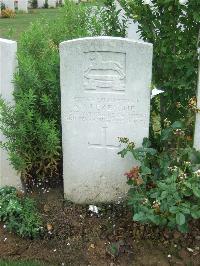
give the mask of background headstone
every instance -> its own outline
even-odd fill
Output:
[[[14,0],[3,0],[3,2],[5,5],[5,7],[11,9],[11,10],[15,11]]]
[[[55,0],[48,0],[48,7],[51,8],[56,8],[56,5],[57,1]]]
[[[137,40],[141,40],[139,33],[137,32],[138,30],[138,23],[134,22],[132,19],[128,18],[127,23],[127,33],[126,37],[132,39]],[[120,10],[119,17],[119,18],[121,21],[125,18],[127,18],[125,10],[124,10],[117,0],[115,0],[116,9],[119,10]]]
[[[12,82],[14,73],[15,73],[17,64],[16,56],[17,48],[17,43],[14,41],[7,40],[3,39],[0,39],[0,93],[4,99],[8,102],[13,104],[14,103],[12,94],[13,92],[14,87]],[[17,187],[21,187],[21,183],[20,178],[9,163],[8,156],[6,151],[2,149],[0,149],[0,187],[7,185],[11,185]],[[0,133],[0,141],[5,141],[5,137],[3,136],[1,132]]]
[[[18,9],[19,11],[23,11],[27,13],[28,11],[28,0],[18,0]]]
[[[38,8],[43,8],[45,3],[45,0],[37,0]]]
[[[194,137],[194,147],[198,150],[200,150],[200,113],[197,113],[196,116],[195,130]],[[199,64],[198,79],[197,96],[197,108],[199,108],[200,110],[200,53],[199,55]]]
[[[133,159],[129,158],[123,159],[116,153],[122,149],[117,137],[127,137],[134,141],[137,146],[141,145],[143,138],[148,136],[149,126],[150,102],[150,89],[152,62],[152,44],[141,43],[128,39],[109,37],[97,37],[95,38],[86,38],[63,42],[60,46],[61,72],[61,101],[62,129],[64,189],[65,197],[73,202],[82,203],[105,202],[114,201],[126,194],[127,190],[126,179],[124,175],[134,164]]]

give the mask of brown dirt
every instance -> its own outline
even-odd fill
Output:
[[[200,223],[197,222],[191,225],[191,233],[182,235],[178,232],[163,231],[153,227],[142,225],[132,222],[130,211],[123,204],[115,205],[102,205],[101,210],[99,215],[92,213],[88,210],[88,206],[80,206],[63,201],[61,190],[52,190],[48,193],[44,194],[34,195],[38,202],[44,221],[45,233],[41,239],[31,240],[23,239],[11,233],[8,233],[1,223],[0,228],[0,256],[2,259],[23,260],[38,260],[46,263],[50,266],[59,265],[90,266],[114,266],[118,265],[123,266],[129,266],[150,265],[155,266],[159,265],[163,266],[174,265],[200,265]]]

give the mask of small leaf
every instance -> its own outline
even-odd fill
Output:
[[[176,221],[179,226],[180,224],[180,226],[185,224],[185,215],[181,213],[177,213],[176,216]]]
[[[138,213],[137,213],[133,216],[133,220],[136,221],[142,221],[143,220],[145,216],[144,213],[140,212]]]

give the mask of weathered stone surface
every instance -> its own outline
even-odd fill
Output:
[[[56,6],[56,2],[58,1],[54,0],[48,0],[48,7],[51,8],[55,8]]]
[[[118,141],[118,137],[127,137],[134,141],[137,146],[141,145],[143,138],[148,136],[149,124],[150,102],[150,90],[152,55],[152,44],[141,43],[127,39],[108,37],[97,37],[95,38],[86,38],[63,42],[60,46],[61,72],[62,139],[63,147],[63,160],[64,190],[66,198],[78,203],[107,202],[116,200],[120,197],[124,197],[127,191],[126,179],[124,173],[130,169],[134,164],[133,159],[129,158],[122,159],[117,153],[122,149]]]
[[[128,18],[127,19],[126,13],[125,11],[117,0],[115,0],[116,9],[119,11],[120,9],[119,15],[119,19],[122,21],[125,17],[127,20],[127,26],[126,37],[132,39],[137,40],[141,40],[140,35],[138,32],[138,23],[134,22],[132,19]]]
[[[18,0],[18,9],[19,11],[23,11],[27,13],[28,11],[28,0]]]
[[[39,8],[43,8],[45,3],[45,0],[37,0],[38,9]]]
[[[10,9],[14,11],[15,9],[14,4],[14,0],[5,0],[1,1],[5,4],[5,7]]]
[[[17,62],[16,57],[17,47],[17,43],[14,41],[7,40],[3,39],[0,39],[0,93],[5,100],[10,103],[13,103],[13,97],[12,95],[14,87],[12,82],[13,80],[13,74],[15,73],[16,69]],[[0,186],[11,185],[17,187],[21,187],[20,177],[18,176],[10,164],[8,160],[8,156],[6,151],[2,149],[0,149]],[[6,140],[0,131],[0,141],[4,141]]]
[[[198,150],[200,150],[200,115],[199,111],[196,115],[195,131],[194,136],[194,147]],[[199,60],[199,64],[198,79],[197,96],[197,108],[199,108],[200,110],[200,58]]]

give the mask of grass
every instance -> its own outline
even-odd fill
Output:
[[[17,15],[13,18],[0,18],[0,38],[12,39],[17,41],[19,38],[21,33],[25,31],[29,26],[32,22],[36,21],[43,18],[49,19],[49,23],[53,23],[53,20],[57,17],[63,12],[63,8],[57,8],[55,9],[31,9],[30,8],[29,13],[24,13],[20,12],[15,14]],[[97,5],[103,5],[103,0],[90,0],[92,1],[85,3],[81,3],[86,6]]]
[[[0,21],[0,38],[4,38],[8,39],[17,40],[19,39],[21,33],[25,31],[29,26],[31,23],[39,19],[44,18],[49,19],[50,22],[53,23],[53,21],[62,11],[63,13],[62,8],[58,8],[54,9],[33,9],[28,12],[30,13],[17,13],[15,17],[16,18],[1,18]]]

